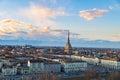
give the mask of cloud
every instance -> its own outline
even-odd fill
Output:
[[[87,20],[92,20],[98,17],[100,17],[104,15],[104,14],[108,12],[108,10],[100,9],[92,8],[94,9],[82,10],[79,12],[79,16]]]
[[[12,19],[13,20],[9,19],[5,19],[1,21],[0,22],[0,36],[5,35],[9,36],[7,35],[16,37],[25,36],[28,32],[29,34],[29,31],[36,29],[36,27],[30,24],[28,24],[24,22],[17,21]]]
[[[40,39],[38,38],[45,36],[43,37],[48,36],[50,37],[51,35],[51,37],[56,36],[64,36],[66,34],[64,29],[62,29],[59,27],[54,27],[46,26],[41,28],[36,26],[34,26],[30,24],[24,22],[18,21],[11,19],[13,20],[9,19],[5,19],[1,21],[0,22],[0,36],[4,37],[3,36],[9,36],[13,38],[14,36],[15,39],[21,37],[25,39]],[[8,37],[5,37],[6,38]]]
[[[0,26],[20,26],[28,28],[36,28],[32,26],[34,25],[28,24],[27,24],[23,22],[18,21],[9,19],[5,19],[0,22]]]
[[[31,5],[29,7],[23,8],[20,10],[20,14],[21,16],[30,20],[34,22],[35,22],[35,24],[42,26],[49,26],[47,25],[51,26],[52,24],[52,26],[57,24],[54,22],[56,21],[52,20],[59,16],[66,16],[66,14],[64,10],[54,9],[53,9],[46,7],[37,5],[33,3],[31,3]]]
[[[49,31],[50,29],[50,27],[46,26],[47,27],[42,27],[44,28],[40,29],[40,32],[44,33]]]
[[[5,19],[1,21],[0,22],[0,36],[4,35],[8,36],[12,36],[16,38],[20,37],[20,36],[24,37],[29,36],[27,34],[31,31],[35,29],[37,29],[35,28],[37,27],[30,24],[26,24],[28,23],[18,21],[11,19]]]
[[[4,34],[12,32],[13,33],[19,31],[15,28],[10,27],[6,28],[1,28],[1,25],[0,27],[0,35],[4,35]]]
[[[58,27],[53,27],[58,25],[57,24],[55,20],[57,17],[64,16],[68,16],[68,15],[63,8],[57,7],[58,8],[48,7],[49,6],[44,4],[42,5],[38,5],[42,3],[37,4],[39,3],[37,2],[38,3],[31,1],[31,4],[30,5],[26,7],[22,7],[17,10],[18,13],[17,13],[13,11],[12,14],[9,14],[9,11],[5,12],[0,12],[0,16],[2,20],[3,19],[4,20],[0,21],[0,36],[4,36],[8,36],[13,38],[14,36],[15,38],[22,37],[27,39],[31,38],[29,39],[34,39],[34,38],[36,39],[40,37],[41,36],[46,36],[44,35],[51,36],[55,36],[60,34],[61,36],[62,32],[57,32],[59,31],[55,32],[51,30],[55,30],[59,28]],[[56,0],[50,0],[50,1],[44,0],[40,0],[46,3],[47,4],[48,3],[55,4],[57,3]],[[16,20],[15,20],[17,17],[18,16],[24,20],[33,24],[35,25],[28,24],[28,23]],[[36,25],[38,26],[33,26]],[[47,1],[47,3],[45,2]],[[8,37],[4,37],[6,38]],[[6,17],[3,17],[4,16]]]
[[[40,33],[45,33],[50,34],[54,36],[62,36],[66,35],[68,30],[62,29],[60,27],[56,27],[52,28],[47,26],[45,27],[44,27],[40,29]]]

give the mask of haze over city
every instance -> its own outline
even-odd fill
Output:
[[[67,30],[70,30],[70,34],[71,42],[73,46],[84,47],[100,47],[115,48],[119,48],[120,46],[120,26],[119,28],[120,23],[119,22],[120,18],[119,13],[120,15],[120,0],[99,0],[101,1],[95,0],[11,0],[0,0],[0,43],[3,44],[9,45],[10,44],[28,44],[32,45],[49,46],[62,46],[66,43],[67,35]]]

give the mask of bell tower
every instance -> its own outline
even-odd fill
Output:
[[[64,51],[65,53],[70,54],[72,53],[72,47],[70,43],[70,33],[68,29],[68,36],[66,44]]]

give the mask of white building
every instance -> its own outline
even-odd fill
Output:
[[[29,60],[28,63],[29,69],[31,74],[32,73],[38,73],[43,71],[44,69],[43,60]]]
[[[0,70],[2,68],[3,64],[2,60],[1,62],[0,60]]]
[[[101,59],[101,65],[109,68],[115,69],[119,69],[120,71],[120,61],[107,59]]]
[[[63,61],[62,64],[63,71],[67,73],[70,72],[81,71],[85,71],[87,68],[87,63],[83,61]]]
[[[29,67],[25,66],[27,67],[19,66],[17,69],[18,74],[29,74],[30,72],[29,71]]]
[[[11,66],[4,66],[2,69],[2,75],[16,75],[17,73],[17,67]]]
[[[68,55],[53,55],[56,56],[61,57],[65,58],[63,57],[67,58],[81,60],[91,64],[105,66],[103,67],[110,68],[120,70],[120,61],[109,59],[104,59],[106,58],[101,59],[93,56],[82,56]]]
[[[29,68],[26,61],[22,62],[20,62],[20,64],[17,69],[18,74],[29,74],[30,73]]]
[[[61,72],[61,64],[57,62],[49,61],[45,62],[44,63],[44,71],[47,72]]]
[[[16,60],[15,59],[5,58],[1,60],[3,64],[11,66],[9,65],[12,65],[16,63]]]
[[[98,58],[94,57],[86,57],[82,56],[81,59],[82,61],[86,61],[88,63],[97,65],[98,63],[99,65],[100,60]]]

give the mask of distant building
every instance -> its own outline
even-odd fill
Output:
[[[43,61],[44,60],[29,60],[28,63],[29,69],[31,74],[32,73],[37,73],[42,72],[44,68]]]
[[[18,74],[29,74],[29,67],[25,66],[26,67],[21,66],[20,65],[17,69]]]
[[[30,70],[29,72],[29,66],[28,68],[27,62],[20,62],[20,64],[17,69],[18,74],[29,74]]]
[[[0,70],[2,68],[3,64],[2,60],[1,62],[0,60]]]
[[[47,48],[43,48],[39,49],[39,52],[42,53],[46,54],[50,52],[49,51]]]
[[[64,61],[60,64],[62,64],[62,71],[63,71],[67,73],[71,72],[84,71],[87,69],[87,63],[83,61],[76,61],[72,60],[74,61],[70,60],[72,61]]]
[[[100,59],[101,61],[101,65],[107,67],[108,68],[120,70],[120,61],[107,59]]]
[[[73,51],[74,55],[78,55],[79,53],[79,49],[78,51],[77,49]]]
[[[2,59],[1,60],[3,64],[11,66],[12,65],[18,62],[15,61],[18,61],[14,58],[4,58]]]
[[[10,66],[4,65],[6,66],[2,67],[2,75],[16,75],[17,73],[17,67],[15,66]]]
[[[72,47],[70,41],[70,37],[69,39],[70,34],[68,30],[68,37],[66,45],[64,51],[65,53],[70,54],[72,53]]]
[[[47,72],[61,72],[61,64],[57,62],[49,61],[45,62],[44,63],[44,71]]]
[[[51,47],[49,53],[52,53],[50,54],[54,53],[53,47],[52,49]]]
[[[89,56],[85,57],[83,55],[80,59],[83,61],[87,61],[85,62],[96,65],[99,65],[100,61],[99,58],[93,56],[92,58],[92,56],[88,57]]]

